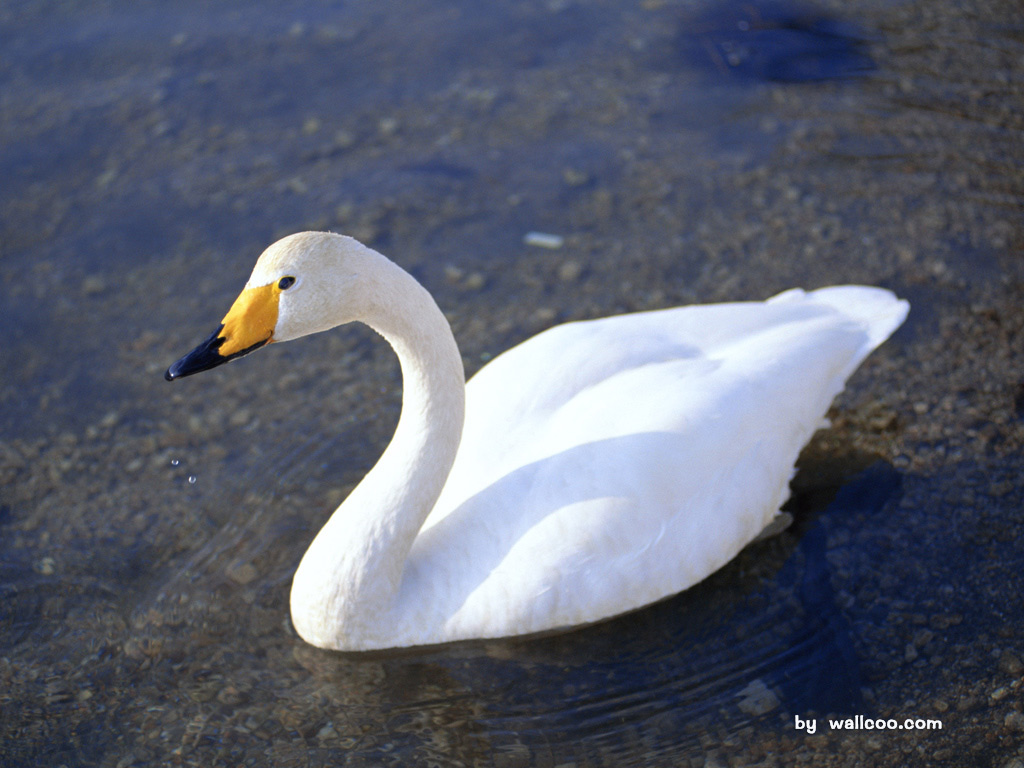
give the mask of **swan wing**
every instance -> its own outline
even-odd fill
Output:
[[[570,446],[613,435],[670,430],[707,411],[709,396],[721,402],[729,388],[741,382],[757,382],[762,389],[774,383],[781,397],[804,403],[811,389],[825,406],[815,418],[816,426],[830,402],[859,363],[902,322],[908,306],[883,289],[844,285],[807,293],[796,288],[767,301],[691,306],[558,325],[501,354],[478,372],[467,385],[466,418],[460,450],[442,496],[425,525],[431,526],[472,494],[517,467]],[[836,346],[833,332],[841,327],[844,342]],[[810,361],[796,359],[809,349]],[[735,402],[717,407],[736,408]]]
[[[404,586],[411,594],[428,588],[433,596],[416,602],[442,612],[426,625],[442,621],[452,638],[532,632],[590,622],[633,609],[685,589],[721,567],[765,527],[785,500],[797,453],[823,421],[828,405],[861,360],[902,322],[907,306],[882,289],[843,287],[808,293],[793,290],[766,302],[696,306],[558,325],[493,360],[467,385],[467,418],[459,453],[445,489],[411,550]]]

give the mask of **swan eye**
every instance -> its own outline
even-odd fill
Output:
[[[292,276],[287,276],[280,279],[278,283],[278,288],[281,290],[286,290],[292,286],[295,282],[296,278]]]

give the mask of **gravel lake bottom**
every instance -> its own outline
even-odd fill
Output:
[[[0,766],[266,766],[967,766],[1024,768],[1024,492],[1021,480],[1024,427],[1024,19],[1016,2],[696,2],[681,0],[204,3],[45,2],[0,3],[0,578]],[[451,323],[470,375],[500,352],[558,322],[685,304],[766,298],[793,286],[880,284],[911,302],[907,323],[855,373],[801,459],[788,506],[795,522],[684,593],[629,615],[563,634],[366,654],[320,652],[298,639],[287,614],[291,575],[315,532],[378,458],[397,424],[402,384],[393,352],[367,328],[349,327],[262,352],[205,375],[168,385],[162,372],[214,329],[269,242],[308,228],[349,233],[395,260],[429,288]]]

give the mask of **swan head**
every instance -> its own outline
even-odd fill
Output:
[[[247,283],[213,334],[168,369],[164,376],[168,381],[212,368],[240,357],[270,343],[290,340],[356,320],[366,320],[374,314],[377,276],[391,262],[352,238],[326,232],[304,232],[287,236],[267,248],[259,258]]]

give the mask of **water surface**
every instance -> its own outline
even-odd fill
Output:
[[[1024,30],[1014,3],[799,3],[567,2],[389,3],[18,3],[0,9],[0,475],[0,765],[541,765],[1009,765],[1023,756],[1021,487],[1022,157]],[[390,351],[368,330],[345,329],[269,350],[171,386],[162,370],[216,327],[261,250],[276,237],[306,228],[346,231],[388,254],[423,281],[449,316],[471,373],[494,354],[556,322],[690,302],[763,298],[789,287],[855,282],[887,286],[913,302],[909,322],[856,373],[794,479],[794,525],[682,595],[611,622],[563,635],[364,656],[325,653],[305,646],[291,630],[286,603],[291,574],[315,530],[379,456],[397,420],[401,381]],[[825,715],[940,719],[943,729],[847,732],[827,727]],[[525,244],[531,230],[563,236],[557,251]],[[815,734],[795,727],[796,717],[817,719]]]

